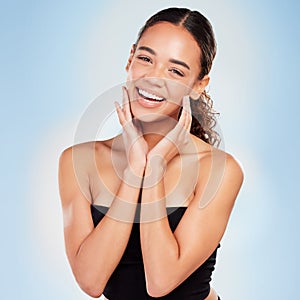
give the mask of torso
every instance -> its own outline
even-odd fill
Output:
[[[126,166],[126,155],[119,140],[116,140],[118,137],[105,141],[99,141],[82,144],[78,147],[84,151],[79,151],[79,162],[83,157],[87,160],[78,169],[80,173],[78,177],[81,178],[83,189],[88,195],[94,205],[110,206],[118,189],[121,182],[121,175]],[[191,139],[194,144],[193,149],[197,149],[194,153],[188,154],[184,157],[176,156],[167,166],[164,181],[167,207],[177,207],[181,206],[188,207],[193,198],[199,177],[210,172],[209,164],[202,162],[212,160],[212,147],[198,138],[191,135]],[[217,300],[217,296],[214,290],[212,289],[206,300]],[[87,177],[89,182],[89,189],[84,186],[87,182]],[[103,299],[109,300],[107,297]]]
[[[119,263],[107,283],[103,293],[108,299],[152,299],[147,293],[146,288],[146,284],[144,272],[142,251],[140,241],[140,227],[137,220],[133,225],[130,237],[126,248]],[[216,249],[205,262],[198,268],[194,271],[192,275],[179,285],[169,294],[159,299],[177,299],[210,300],[215,300],[212,295],[208,297],[208,296],[212,291],[209,284],[216,260],[217,249]],[[173,211],[173,208],[167,209],[170,228],[174,233],[186,210],[186,207],[180,207]],[[96,227],[109,209],[98,206],[91,205],[91,209],[94,225]]]

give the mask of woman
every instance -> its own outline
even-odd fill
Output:
[[[217,249],[226,227],[236,198],[243,180],[243,173],[237,161],[229,154],[213,146],[219,140],[218,135],[213,129],[215,122],[210,100],[204,89],[209,83],[209,74],[216,51],[214,35],[209,21],[198,12],[182,8],[170,8],[161,11],[150,18],[140,32],[137,41],[132,47],[126,68],[128,75],[126,86],[123,90],[123,106],[115,103],[119,121],[123,128],[122,134],[108,140],[78,144],[63,151],[59,164],[59,182],[63,211],[66,252],[75,278],[83,291],[95,298],[104,294],[107,299],[182,299],[213,300],[220,299],[209,283],[216,259]]]

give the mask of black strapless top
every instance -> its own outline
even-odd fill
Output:
[[[211,274],[212,274],[216,260],[217,249],[220,247],[220,243],[208,259],[185,280],[170,293],[162,297],[152,297],[147,293],[143,262],[140,241],[140,223],[133,223],[132,231],[125,251],[118,265],[108,281],[103,293],[109,300],[149,300],[153,299],[176,300],[182,299],[187,300],[203,300],[208,296],[210,289]],[[171,229],[173,233],[185,212],[187,207],[167,207],[168,218]],[[104,216],[108,209],[108,207],[96,205],[91,205],[91,210],[94,226],[98,224]],[[139,217],[140,209],[139,205],[136,212],[135,220]]]

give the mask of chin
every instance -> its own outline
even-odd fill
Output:
[[[132,105],[132,113],[134,118],[144,123],[155,123],[166,122],[170,122],[174,123],[175,120],[177,122],[180,105],[179,107],[177,104],[175,108],[173,103],[169,105],[174,109],[170,109],[170,107],[168,107],[169,109],[162,110],[158,111],[146,109],[148,110],[146,110],[142,108],[137,105]]]
[[[153,123],[162,121],[168,118],[168,116],[154,113],[149,113],[147,114],[134,114],[134,118],[144,123]]]

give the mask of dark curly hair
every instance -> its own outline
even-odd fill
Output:
[[[137,45],[144,32],[150,27],[160,22],[168,22],[178,26],[183,26],[186,30],[190,32],[198,44],[201,51],[200,63],[201,69],[199,76],[199,79],[201,79],[210,72],[216,53],[216,43],[212,27],[210,23],[202,14],[197,11],[192,11],[186,8],[171,7],[160,11],[149,18],[139,32],[135,45]],[[219,146],[220,142],[220,135],[213,129],[216,125],[216,115],[219,114],[213,110],[213,101],[205,90],[198,100],[190,99],[192,115],[191,133],[211,145]],[[181,110],[179,114],[180,117]]]

